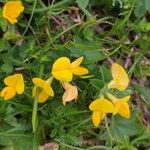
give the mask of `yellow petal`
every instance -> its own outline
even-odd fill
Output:
[[[71,63],[70,67],[71,71],[74,75],[81,75],[88,74],[89,73],[88,69],[85,68],[79,65],[82,63],[83,59],[83,57],[81,57],[75,60],[75,61]]]
[[[47,94],[48,95],[53,97],[54,96],[54,92],[51,86],[47,83],[45,83],[43,88],[44,90]]]
[[[112,103],[108,100],[104,98],[100,98],[95,100],[90,104],[89,109],[93,111],[100,111],[106,113],[112,113],[114,111],[114,107]]]
[[[60,81],[65,81],[70,82],[72,80],[73,76],[72,72],[69,70],[60,70],[62,71],[58,71],[52,72],[53,77]]]
[[[22,94],[24,91],[24,82],[22,74],[17,74],[17,80],[16,87],[16,91],[18,94]]]
[[[127,74],[123,67],[116,63],[114,63],[111,68],[112,75],[113,79],[108,85],[108,88],[115,88],[121,91],[125,90],[127,88],[129,84],[129,79]]]
[[[46,90],[41,90],[40,94],[39,92],[38,102],[41,103],[45,103],[43,102],[47,101],[48,97],[51,96],[53,96],[51,95],[55,93],[53,93],[50,95],[49,95],[44,91]],[[36,97],[35,96],[36,87],[34,86],[32,90],[32,97]]]
[[[66,57],[62,57],[58,59],[54,62],[54,63],[52,67],[52,73],[53,77],[57,79],[57,80],[64,81],[68,81],[68,82],[72,80],[73,76],[70,70],[70,60]]]
[[[128,102],[127,102],[130,98],[130,96],[127,96],[123,98],[114,103],[115,107],[118,109],[118,113],[122,116],[126,118],[130,118],[130,111]]]
[[[66,90],[65,91],[62,98],[64,106],[66,103],[67,102],[69,102],[75,99],[77,99],[78,93],[77,87],[70,85],[70,87]],[[66,84],[67,84],[67,83],[66,82]],[[69,84],[69,83],[68,82],[68,84]]]
[[[105,114],[100,111],[93,111],[92,117],[93,125],[94,123],[95,127],[99,127],[97,126],[102,122],[100,121],[104,118]]]
[[[58,59],[57,59],[54,63],[52,67],[52,72],[64,70],[68,70],[70,67],[70,60],[66,57],[62,57]]]
[[[4,79],[4,82],[7,86],[12,87],[15,89],[17,90],[15,91],[19,94],[22,94],[24,90],[24,82],[22,74],[16,74],[9,76]]]
[[[130,96],[126,96],[123,98],[121,98],[121,101],[126,102],[130,100]]]
[[[4,83],[8,86],[15,87],[18,79],[18,74],[14,74],[14,75],[9,76],[4,79]]]
[[[24,8],[21,1],[10,1],[6,2],[3,8],[3,12],[2,13],[4,18],[5,18],[12,24],[16,23],[17,21],[18,16],[22,13],[20,12],[23,12]]]
[[[89,73],[88,69],[85,68],[81,66],[73,68],[72,67],[71,72],[75,75],[84,75]]]
[[[120,99],[114,96],[109,93],[107,93],[107,96],[113,101],[114,105],[114,112],[113,113],[114,115],[118,113],[122,116],[126,118],[129,118],[130,116],[130,111],[129,107],[128,102],[130,98],[130,96],[126,96],[126,97]]]
[[[66,90],[70,88],[72,85],[68,82],[63,82],[62,84],[64,89]]]
[[[121,103],[118,113],[122,116],[126,118],[130,118],[130,111],[128,103]]]
[[[71,68],[73,68],[77,67],[82,63],[83,59],[83,57],[79,57],[79,58],[72,62],[71,64]]]
[[[4,99],[4,100],[8,100],[13,98],[15,96],[16,92],[14,88],[10,87],[5,87],[1,92],[1,97],[5,98]]]
[[[38,101],[39,103],[43,103],[46,102],[49,96],[43,89],[39,94]]]
[[[52,96],[54,96],[54,92],[50,85],[49,86],[49,82],[44,80],[40,78],[33,78],[32,80],[33,82],[36,86],[41,88],[44,89],[47,94],[47,95]],[[35,90],[34,88],[32,96],[34,94],[35,96]]]
[[[39,78],[33,78],[32,81],[37,87],[43,88],[45,83],[45,81],[43,79]]]

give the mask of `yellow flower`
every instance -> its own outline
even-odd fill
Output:
[[[79,58],[72,62],[70,66],[71,72],[75,75],[84,75],[89,73],[89,71],[85,68],[79,65],[82,63],[83,59],[83,57],[79,57]]]
[[[62,98],[63,102],[63,105],[66,105],[66,102],[69,102],[75,99],[76,100],[77,100],[78,92],[78,90],[76,86],[74,86],[67,82],[65,82],[64,81],[63,86],[65,90],[65,91]]]
[[[33,78],[32,81],[35,85],[32,91],[32,97],[35,97],[36,87],[36,85],[39,89],[40,87],[40,92],[38,97],[38,101],[39,103],[43,103],[47,100],[49,96],[53,97],[54,96],[54,92],[51,86],[50,87],[50,82],[51,81],[47,80],[46,81],[39,78]]]
[[[107,93],[107,95],[112,101],[114,105],[114,112],[113,113],[114,115],[118,113],[123,117],[128,118],[130,118],[130,111],[129,107],[128,102],[130,98],[130,96],[126,96],[126,97],[120,99],[114,96],[109,93]]]
[[[106,114],[108,113],[112,113],[114,111],[114,107],[112,103],[108,100],[104,98],[100,98],[95,100],[90,104],[89,108],[92,112],[93,111],[92,117],[93,123],[96,127],[100,124],[101,120],[103,120]]]
[[[57,59],[54,63],[52,67],[52,72],[53,78],[54,76],[57,80],[69,82],[72,80],[73,76],[73,74],[76,75],[83,75],[88,73],[89,71],[85,68],[79,65],[82,63],[83,59],[83,57],[78,58],[78,59],[71,63],[69,58],[65,57],[60,57],[62,58]]]
[[[129,79],[127,74],[123,67],[116,63],[112,64],[111,70],[113,79],[112,80],[108,85],[108,88],[115,88],[121,91],[125,90],[128,86],[129,84]]]
[[[24,82],[22,74],[16,74],[9,76],[4,79],[4,83],[8,86],[6,87],[2,90],[0,95],[5,99],[3,100],[8,100],[12,98],[17,94],[15,93],[20,94],[22,94],[24,90]]]
[[[18,16],[23,12],[24,8],[21,1],[17,0],[19,1],[10,1],[6,2],[3,8],[3,12],[2,13],[4,18],[6,18],[11,24],[15,24],[17,21]]]

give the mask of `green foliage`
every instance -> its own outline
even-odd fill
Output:
[[[80,6],[78,7],[86,8],[88,6],[89,0],[85,0],[79,1],[81,0],[76,0],[76,3]]]
[[[2,9],[0,7],[0,26],[3,32],[5,32],[7,27],[7,22],[5,18],[3,18],[2,13]]]
[[[140,18],[143,17],[146,12],[146,11],[150,11],[150,1],[148,0],[140,1],[142,0],[136,0],[135,3],[135,8],[134,12],[136,17]]]
[[[150,26],[149,20],[150,14],[150,0],[57,0],[53,1],[35,0],[24,0],[25,11],[19,16],[18,21],[15,25],[12,25],[2,17],[2,6],[4,1],[0,0],[1,4],[0,15],[0,80],[0,90],[4,88],[3,80],[7,76],[16,73],[23,73],[25,81],[25,91],[23,95],[18,95],[9,101],[4,101],[1,97],[0,102],[0,149],[8,149],[21,150],[38,149],[38,146],[46,143],[55,142],[60,146],[60,150],[72,150],[77,149],[98,150],[102,149],[115,150],[130,150],[143,149],[148,150],[150,146],[149,122],[150,94],[150,62],[149,64],[150,55],[149,51],[150,47],[150,34],[149,36]],[[32,125],[33,100],[31,92],[33,87],[32,78],[39,77],[39,73],[43,64],[44,68],[41,78],[46,79],[51,73],[53,62],[58,58],[64,56],[69,57],[71,61],[81,56],[85,57],[81,65],[89,69],[90,74],[83,76],[74,76],[72,84],[77,86],[79,93],[77,102],[73,101],[64,106],[62,103],[62,97],[64,90],[61,84],[54,79],[52,84],[55,94],[53,98],[49,97],[47,102],[38,105],[37,112],[37,130],[33,134]],[[109,92],[119,97],[131,95],[130,105],[131,113],[131,119],[126,119],[118,115],[108,115],[107,120],[104,119],[99,127],[96,129],[92,123],[91,117],[92,113],[89,109],[89,104],[101,95],[105,95],[108,92],[106,87],[112,78],[111,71],[111,65],[114,61],[128,70],[128,74],[130,78],[130,87],[126,90],[122,92],[112,89]],[[145,110],[141,110],[140,104],[146,107]]]
[[[131,120],[124,119],[120,117],[119,116],[112,119],[112,124],[110,128],[112,134],[115,140],[120,141],[129,137],[129,136],[133,136],[137,135],[141,133],[143,129],[142,126],[141,127],[137,121],[135,121],[139,118],[136,118],[136,114],[132,114],[131,118],[129,119]]]

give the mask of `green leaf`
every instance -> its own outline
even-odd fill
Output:
[[[150,0],[146,0],[144,1],[145,3],[146,10],[150,12]]]
[[[140,22],[138,26],[139,26],[139,29],[143,32],[149,32],[150,30],[150,23],[148,22],[147,21],[144,17]]]
[[[85,64],[91,64],[98,61],[103,59],[104,58],[105,58],[104,54],[99,51],[99,47],[98,47],[95,45],[94,44],[92,45],[90,44],[89,46],[89,43],[84,43],[86,44],[72,42],[67,46],[67,50],[68,48],[71,52],[71,56],[77,57],[84,56],[84,60]]]
[[[150,103],[150,90],[149,89],[144,87],[145,86],[137,85],[137,84],[132,87],[140,94],[144,96],[148,103]]]
[[[13,65],[10,63],[4,63],[1,67],[2,71],[6,73],[11,73],[13,70]]]
[[[111,72],[109,68],[108,70],[108,68],[104,66],[100,66],[100,71],[102,80],[106,82],[109,82],[112,78]]]
[[[89,0],[76,0],[76,3],[80,6],[78,7],[86,8],[89,2]]]
[[[137,18],[139,18],[143,17],[147,10],[148,11],[150,12],[150,1],[148,0],[142,0],[144,1],[140,0],[136,0],[135,3],[136,1],[135,6],[134,13]]]
[[[96,79],[91,79],[90,82],[94,87],[98,90],[102,89],[104,85],[104,82],[102,80]]]
[[[83,30],[83,34],[85,38],[86,39],[90,41],[93,41],[93,36],[94,34],[92,29],[88,28],[84,28]]]
[[[0,52],[5,51],[11,48],[10,43],[8,41],[1,38],[0,39]],[[4,57],[3,55],[2,58]]]
[[[115,115],[112,120],[112,124],[111,125],[110,130],[114,138],[115,139],[119,141],[124,139],[125,138],[129,136],[133,136],[138,134],[143,130],[141,126],[137,123],[136,119],[136,115],[134,114],[131,115],[133,116],[129,118],[131,119],[126,119],[118,115]]]
[[[0,18],[0,25],[3,32],[5,32],[7,28],[7,23],[6,19],[5,19],[1,17]]]
[[[2,13],[2,9],[0,7],[0,26],[3,32],[5,32],[7,27],[7,22],[5,18],[3,17]]]

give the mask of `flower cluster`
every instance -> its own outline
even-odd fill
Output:
[[[69,58],[65,57],[61,57],[55,61],[52,67],[52,76],[45,80],[36,77],[32,79],[32,81],[34,84],[34,86],[32,90],[32,97],[35,97],[36,95],[36,91],[38,88],[38,101],[39,103],[43,103],[46,102],[49,96],[52,97],[54,96],[54,92],[51,86],[53,79],[54,78],[60,81],[65,91],[62,97],[63,105],[66,105],[66,103],[71,101],[73,100],[77,100],[78,94],[78,90],[76,86],[69,83],[73,78],[73,75],[84,75],[88,73],[89,71],[85,68],[79,65],[82,63],[83,59],[83,57],[78,58],[78,59],[71,63]],[[7,77],[4,79],[4,83],[8,86],[1,91],[1,97],[3,97],[5,101],[6,100],[12,99],[16,94],[22,94],[24,90],[24,84],[23,75],[21,74],[16,74]]]
[[[113,113],[113,115],[117,114],[117,113],[121,115],[122,117],[129,118],[130,116],[130,111],[129,107],[128,102],[130,98],[130,96],[127,96],[122,98],[118,98],[109,93],[106,93],[106,97],[107,95],[108,99],[104,98],[104,96],[100,96],[102,97],[98,98],[91,103],[89,107],[90,110],[93,111],[92,120],[93,120],[93,124],[97,127],[104,118],[105,117],[107,113]],[[115,63],[113,63],[111,69],[113,79],[109,82],[107,87],[108,89],[112,88],[121,91],[125,90],[128,87],[129,83],[129,79],[127,74],[125,70],[119,64]],[[109,101],[110,100],[112,101]]]
[[[83,57],[81,57],[72,62],[71,62],[69,58],[65,57],[62,57],[57,59],[54,63],[52,67],[51,76],[47,79],[46,80],[36,77],[32,79],[34,86],[32,90],[32,98],[37,97],[37,102],[42,103],[46,102],[49,97],[53,97],[54,96],[54,92],[51,85],[53,81],[54,78],[60,81],[61,84],[64,89],[64,93],[62,97],[63,106],[67,104],[65,103],[75,100],[76,102],[78,95],[78,90],[76,86],[69,83],[73,79],[73,75],[80,75],[78,76],[84,75],[89,73],[88,69],[79,65],[83,62]],[[113,79],[107,84],[107,89],[105,94],[99,97],[90,104],[89,109],[94,112],[92,116],[93,124],[97,127],[104,118],[105,117],[107,113],[112,113],[113,115],[117,114],[117,113],[126,118],[130,118],[130,111],[128,103],[130,96],[128,96],[121,98],[116,97],[108,92],[110,88],[111,89],[116,89],[120,91],[121,91],[125,90],[128,86],[129,82],[129,80],[128,76],[126,72],[119,64],[115,63],[113,63],[111,68],[112,76]],[[13,98],[16,94],[22,94],[24,91],[24,82],[23,75],[21,74],[16,74],[9,76],[4,79],[4,83],[6,84],[6,87],[1,91],[0,96],[4,98],[4,100],[8,100]]]
[[[21,1],[19,0],[15,1],[9,1],[4,4],[2,12],[3,17],[8,20],[11,24],[13,24],[17,23],[17,19],[24,10],[24,6],[23,6]]]

